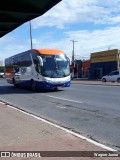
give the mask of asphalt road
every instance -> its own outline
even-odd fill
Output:
[[[42,117],[80,133],[83,135],[114,148],[120,150],[120,87],[118,86],[85,85],[73,84],[68,88],[64,88],[58,91],[42,92],[37,92],[33,93],[32,91],[28,90],[15,88],[4,80],[0,80],[0,99],[8,102],[13,105]]]

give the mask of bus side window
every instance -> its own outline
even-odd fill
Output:
[[[12,63],[11,64],[14,70],[14,74],[15,73],[19,72],[19,69],[17,57],[13,57],[12,59]]]

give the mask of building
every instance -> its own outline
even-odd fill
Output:
[[[74,64],[73,62],[70,68],[72,68],[70,70],[72,74],[73,77],[76,78],[81,78],[82,76],[82,61],[80,60],[74,60]]]
[[[89,74],[90,64],[90,60],[84,60],[82,63],[82,78],[89,78]]]
[[[74,78],[89,78],[89,74],[90,64],[90,60],[74,60],[74,64],[73,62],[71,66],[70,69],[71,67],[71,72]]]
[[[101,77],[107,74],[112,71],[116,70],[120,68],[120,50],[116,49],[112,49],[114,50],[108,50],[99,52],[91,53],[90,64],[90,79],[101,79]]]

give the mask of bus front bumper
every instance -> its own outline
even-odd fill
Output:
[[[58,83],[53,83],[42,81],[41,83],[40,81],[38,85],[37,83],[37,89],[53,89],[59,87],[69,87],[71,83],[70,81]]]

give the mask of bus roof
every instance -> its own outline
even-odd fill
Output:
[[[34,50],[38,52],[36,53],[43,54],[53,54],[51,55],[58,54],[63,54],[65,53],[61,50],[55,49],[36,49]]]
[[[31,49],[33,50],[29,50],[16,54],[11,56],[5,59],[7,59],[12,58],[18,56],[25,55],[23,54],[29,53],[29,55],[32,51],[38,53],[39,54],[50,55],[48,54],[55,55],[63,54],[65,53],[61,50],[55,49]]]

